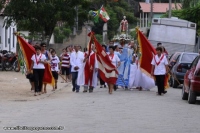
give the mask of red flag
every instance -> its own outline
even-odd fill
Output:
[[[156,56],[156,51],[155,49],[150,43],[147,39],[139,29],[137,29],[137,37],[140,48],[141,54],[142,54],[140,58],[140,66],[143,71],[147,74],[150,75],[151,73],[151,71],[152,67],[151,62],[154,56],[155,54]]]
[[[111,63],[110,59],[106,52],[104,51],[102,47],[99,43],[94,35],[95,34],[89,34],[92,39],[93,37],[95,48],[96,46],[96,55],[98,63],[99,73],[100,76],[103,81],[104,81],[111,84],[115,84],[117,80],[118,71],[117,71],[115,66]]]
[[[43,83],[46,83],[51,85],[54,86],[55,82],[55,81],[52,74],[51,69],[51,67],[49,63],[46,63],[45,66],[45,70],[43,79]]]
[[[36,52],[33,46],[26,42],[21,36],[16,34],[18,42],[19,42],[19,45],[22,51],[23,56],[25,60],[25,65],[26,63],[27,70],[30,70],[31,64],[32,63],[31,58],[35,53],[36,55]],[[52,75],[51,68],[50,70],[50,66],[49,64],[45,64],[45,74],[44,72],[43,82],[46,83],[53,85],[54,85],[55,81],[54,83],[54,79]]]
[[[21,36],[17,35],[17,39],[19,43],[20,47],[22,51],[23,56],[25,60],[25,65],[26,63],[27,70],[30,70],[32,60],[31,62],[31,58],[33,54],[34,55],[36,53],[34,47],[25,41]]]
[[[153,58],[156,54],[156,50],[155,49],[148,40],[138,28],[137,31],[137,37],[140,48],[141,54],[140,62],[140,66],[143,72],[150,76],[151,74],[152,67],[151,62]],[[169,74],[165,76],[165,88],[169,88],[169,84],[168,82],[169,78]]]

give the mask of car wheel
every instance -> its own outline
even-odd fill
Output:
[[[188,100],[188,93],[185,92],[185,88],[183,84],[182,91],[182,100]]]
[[[191,104],[195,104],[196,102],[196,96],[195,92],[193,92],[190,88],[188,98],[188,103]]]
[[[178,83],[173,77],[172,82],[173,80],[172,86],[173,88],[177,88],[178,87]]]

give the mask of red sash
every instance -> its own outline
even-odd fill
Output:
[[[35,53],[35,57],[37,65],[38,65],[40,60],[42,56],[42,55],[41,53],[38,61],[37,57]]]
[[[154,60],[157,66],[160,64],[164,57],[164,54],[162,54],[161,59],[160,57],[159,62],[157,62],[155,57],[154,55]]]

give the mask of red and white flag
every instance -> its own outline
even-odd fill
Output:
[[[104,7],[102,6],[100,10],[100,18],[105,22],[107,22],[110,18]]]
[[[101,45],[99,43],[94,35],[95,34],[91,32],[90,34],[89,32],[89,36],[93,39],[96,50],[96,55],[98,63],[99,74],[102,80],[106,82],[106,83],[115,84],[117,80],[118,74],[118,72],[115,66],[112,64],[110,59],[108,55],[103,49]],[[91,47],[91,44],[90,45]]]

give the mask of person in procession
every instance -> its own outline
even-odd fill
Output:
[[[88,86],[89,88],[89,93],[92,93],[94,88],[97,86],[97,77],[98,67],[98,63],[96,57],[95,48],[93,44],[92,46],[91,45],[92,49],[93,50],[85,52],[85,56],[84,54],[85,59],[84,59],[83,63],[85,63],[84,67],[82,68],[80,68],[78,77],[78,85],[84,85],[84,91],[83,91],[84,93],[88,91]],[[80,82],[81,80],[82,82],[82,83]]]
[[[168,61],[165,55],[163,54],[162,53],[162,49],[161,47],[157,47],[156,49],[157,55],[154,56],[151,63],[152,64],[152,68],[151,75],[154,76],[155,76],[158,89],[158,93],[156,94],[161,95],[163,95],[165,93],[164,90],[164,86],[165,76],[168,72],[169,71],[168,68]]]
[[[140,48],[139,46],[135,46],[134,49],[134,53],[132,59],[132,64],[130,66],[130,70],[131,72],[129,76],[129,86],[131,89],[131,91],[133,87],[135,87],[140,91],[144,90],[146,91],[150,91],[151,88],[155,87],[155,83],[154,78],[151,77],[150,74],[148,74],[142,71],[140,65],[140,61],[142,54],[141,52],[140,54]],[[149,65],[151,65],[150,63]]]
[[[33,70],[34,79],[35,77],[34,81],[34,84],[35,92],[34,96],[37,96],[39,93],[39,96],[42,92],[42,89],[43,79],[45,67],[44,65],[47,61],[45,55],[41,53],[41,47],[36,46],[35,48],[36,52],[36,54],[32,55],[31,59],[32,61],[30,69],[31,68],[29,71],[31,73]]]
[[[57,55],[56,56],[56,52],[57,51],[53,50],[51,52],[51,68],[52,74],[54,78],[55,82],[55,86],[53,86],[53,92],[56,88],[57,89],[58,74],[59,72],[59,65],[60,61]]]
[[[55,50],[53,48],[49,48],[49,52],[51,55],[51,51]]]
[[[110,46],[109,49],[109,57],[111,62],[116,68],[117,69],[120,65],[120,60],[118,56],[114,54],[115,48],[114,46]],[[112,92],[115,86],[114,84],[108,84],[109,90],[109,94],[112,94]]]
[[[115,54],[120,58],[121,55],[120,50],[118,45],[115,45],[115,49],[114,54]]]
[[[132,59],[134,62],[135,68],[134,66],[135,70],[134,68],[135,73],[135,77],[134,81],[130,81],[133,82],[133,86],[135,86],[137,90],[138,89],[140,92],[143,88],[142,87],[143,82],[142,79],[142,72],[141,72],[139,63],[141,55],[140,51],[140,47],[138,46],[136,50],[134,56],[133,54],[133,59]],[[132,78],[131,80],[133,80]]]
[[[75,52],[72,53],[70,58],[70,62],[72,67],[71,66],[72,81],[73,88],[72,89],[73,93],[76,89],[77,94],[79,92],[80,86],[78,85],[77,84],[78,73],[80,68],[83,67],[84,56],[83,52],[79,51],[79,47],[77,44],[75,47]]]
[[[61,58],[62,64],[61,65],[61,69],[62,75],[65,75],[66,79],[66,81],[70,81],[70,70],[71,72],[70,67],[70,56],[67,52],[67,48],[62,50],[64,51],[63,52]],[[64,78],[63,81],[60,83],[64,83]]]
[[[161,46],[162,47],[162,54],[164,54],[166,57],[167,59],[169,64],[169,59],[168,58],[169,56],[168,56],[168,53],[164,46]],[[165,87],[164,94],[166,94],[167,93],[167,89]],[[168,68],[169,71],[170,73],[170,69]],[[168,66],[169,67],[169,66]]]
[[[51,59],[51,55],[49,51],[47,50],[46,49],[46,42],[45,44],[44,42],[40,44],[41,48],[41,53],[45,55],[47,61],[50,61]],[[43,87],[42,93],[47,93],[46,86],[48,85],[45,83],[43,83],[44,89]]]
[[[34,77],[32,72],[30,71],[26,71],[26,78],[30,80],[29,81],[31,86],[31,91],[34,91],[35,90],[34,83]]]
[[[98,75],[100,82],[100,88],[104,88],[102,87],[106,88],[105,80],[104,82],[103,79],[99,76]],[[103,50],[106,52],[106,47],[107,49],[106,45],[102,45]]]
[[[71,44],[69,47],[68,45],[67,51],[70,56],[71,56],[71,54],[73,51],[74,53],[73,48]],[[71,63],[70,66],[70,71],[69,80],[71,81],[72,80],[71,69]]]

